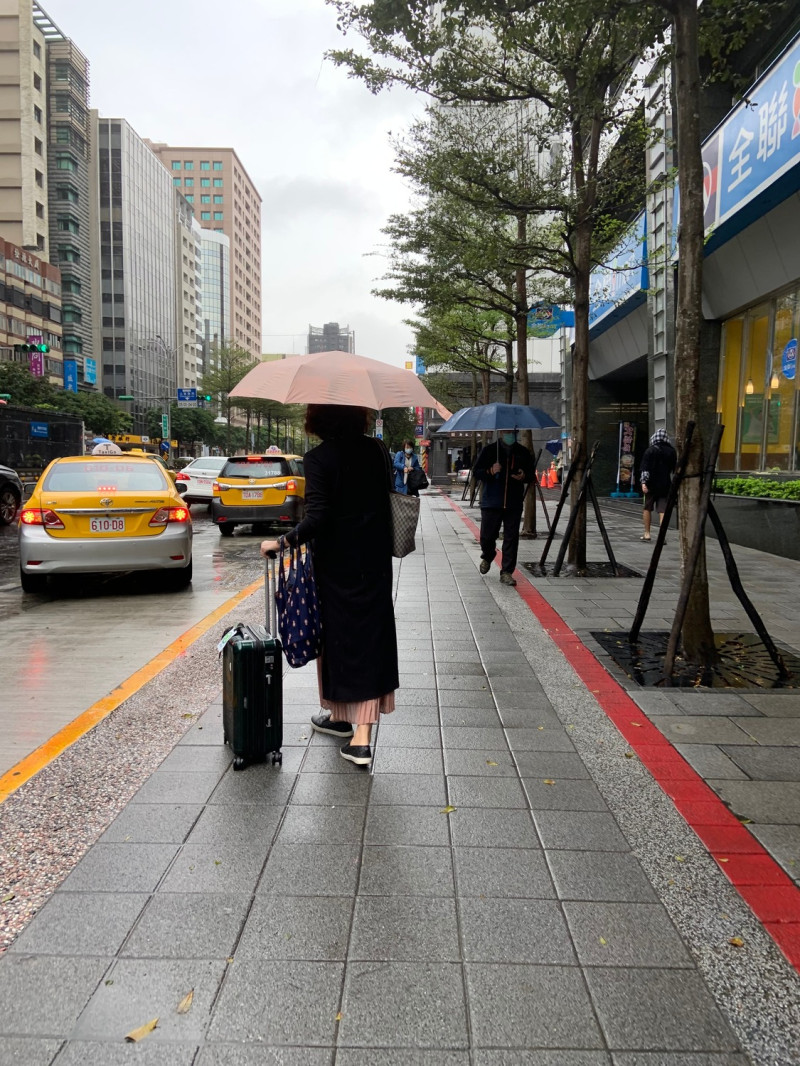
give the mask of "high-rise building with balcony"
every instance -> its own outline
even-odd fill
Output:
[[[176,199],[170,178],[150,149],[123,118],[100,118],[92,111],[94,142],[92,155],[97,161],[96,172],[100,238],[99,277],[94,285],[95,345],[102,354],[102,386],[107,397],[132,396],[131,407],[135,433],[146,432],[146,410],[163,405],[176,396],[179,354],[184,340],[176,324]]]
[[[226,234],[205,229],[201,233],[201,292],[199,309],[202,357],[198,366],[198,375],[218,368],[215,354],[231,334],[230,305],[230,242]]]
[[[230,259],[227,333],[220,335],[219,344],[233,344],[258,357],[261,352],[261,197],[233,148],[179,147],[147,141],[169,173],[173,186],[181,192],[194,209],[196,217],[204,230],[224,234],[230,241]]]

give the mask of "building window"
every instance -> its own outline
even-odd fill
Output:
[[[80,228],[78,221],[72,218],[67,217],[57,219],[57,227],[60,232],[68,232],[74,234],[79,234]]]
[[[221,195],[214,195],[213,200],[214,204],[222,204],[223,202],[223,196]]]
[[[194,170],[194,162],[192,161],[184,161],[184,169],[187,170]]]
[[[172,180],[173,186],[178,187],[181,185],[181,178],[179,177],[174,177]]]
[[[213,186],[216,188],[223,188],[223,179],[219,178],[213,178]]]
[[[171,170],[181,170],[181,160],[171,160]]]
[[[35,183],[38,187],[43,188],[43,174],[40,170],[35,170]]]
[[[211,182],[209,178],[201,178],[200,181],[201,186],[205,188],[211,188]]]
[[[221,233],[223,232],[223,228],[221,227],[214,227],[214,231],[217,232]]]
[[[38,155],[42,155],[43,149],[42,141],[36,137],[34,140],[34,147],[35,151]]]
[[[214,214],[214,220],[217,221],[222,221],[223,219],[223,212],[221,211],[214,211],[213,216]]]
[[[77,163],[72,157],[64,154],[57,154],[56,156],[55,163],[56,169],[74,172],[76,172],[78,168]]]
[[[202,221],[209,221],[211,218],[211,213],[208,211],[202,211],[200,216]]]
[[[34,90],[41,92],[42,82],[41,78],[38,74],[34,74],[33,79]]]
[[[82,312],[76,308],[68,306],[63,309],[63,319],[64,323],[81,324],[82,322]]]
[[[193,204],[195,198],[193,194],[187,194],[185,197],[188,203]]]
[[[200,164],[200,169],[203,170],[210,170],[210,162],[208,161],[201,161]]]
[[[194,185],[194,178],[190,177],[184,179],[184,185],[187,187],[193,187]]]
[[[201,204],[208,204],[212,201],[210,195],[205,194],[207,195],[201,195],[200,200]]]
[[[34,118],[37,123],[40,124],[42,123],[42,109],[35,105],[33,109],[34,114]]]
[[[41,46],[37,41],[33,41],[33,55],[37,58],[41,59]]]
[[[213,168],[214,170],[219,171],[223,170],[223,162],[219,161],[214,161],[213,164]]]
[[[78,192],[72,187],[68,185],[58,185],[56,188],[56,199],[73,203],[78,203],[79,199]]]

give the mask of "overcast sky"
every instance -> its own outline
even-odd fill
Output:
[[[402,365],[413,336],[402,321],[412,309],[374,298],[369,292],[384,270],[381,228],[391,212],[405,210],[408,190],[391,170],[393,157],[388,134],[400,132],[424,107],[424,99],[398,90],[376,96],[323,58],[326,49],[342,45],[333,10],[321,0],[198,0],[183,5],[170,0],[136,0],[135,4],[106,0],[40,0],[48,15],[90,60],[92,105],[104,116],[126,118],[140,136],[170,144],[235,148],[262,197],[263,326],[265,351],[304,352],[307,327],[334,320],[356,331],[356,352]]]

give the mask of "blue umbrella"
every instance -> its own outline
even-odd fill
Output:
[[[550,453],[556,456],[561,452],[563,447],[561,439],[554,439],[546,442],[545,447]]]
[[[104,443],[112,443],[108,438],[102,437],[95,437],[89,442],[93,445]]]
[[[472,432],[510,430],[537,430],[549,428],[556,428],[560,425],[541,409],[528,406],[500,403],[492,403],[459,410],[438,429],[438,433],[457,432]]]

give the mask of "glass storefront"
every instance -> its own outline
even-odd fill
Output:
[[[797,343],[800,326],[800,284],[723,322],[718,412],[720,421],[724,426],[718,469],[767,472],[800,471],[800,430],[798,409],[800,392],[796,370]]]

